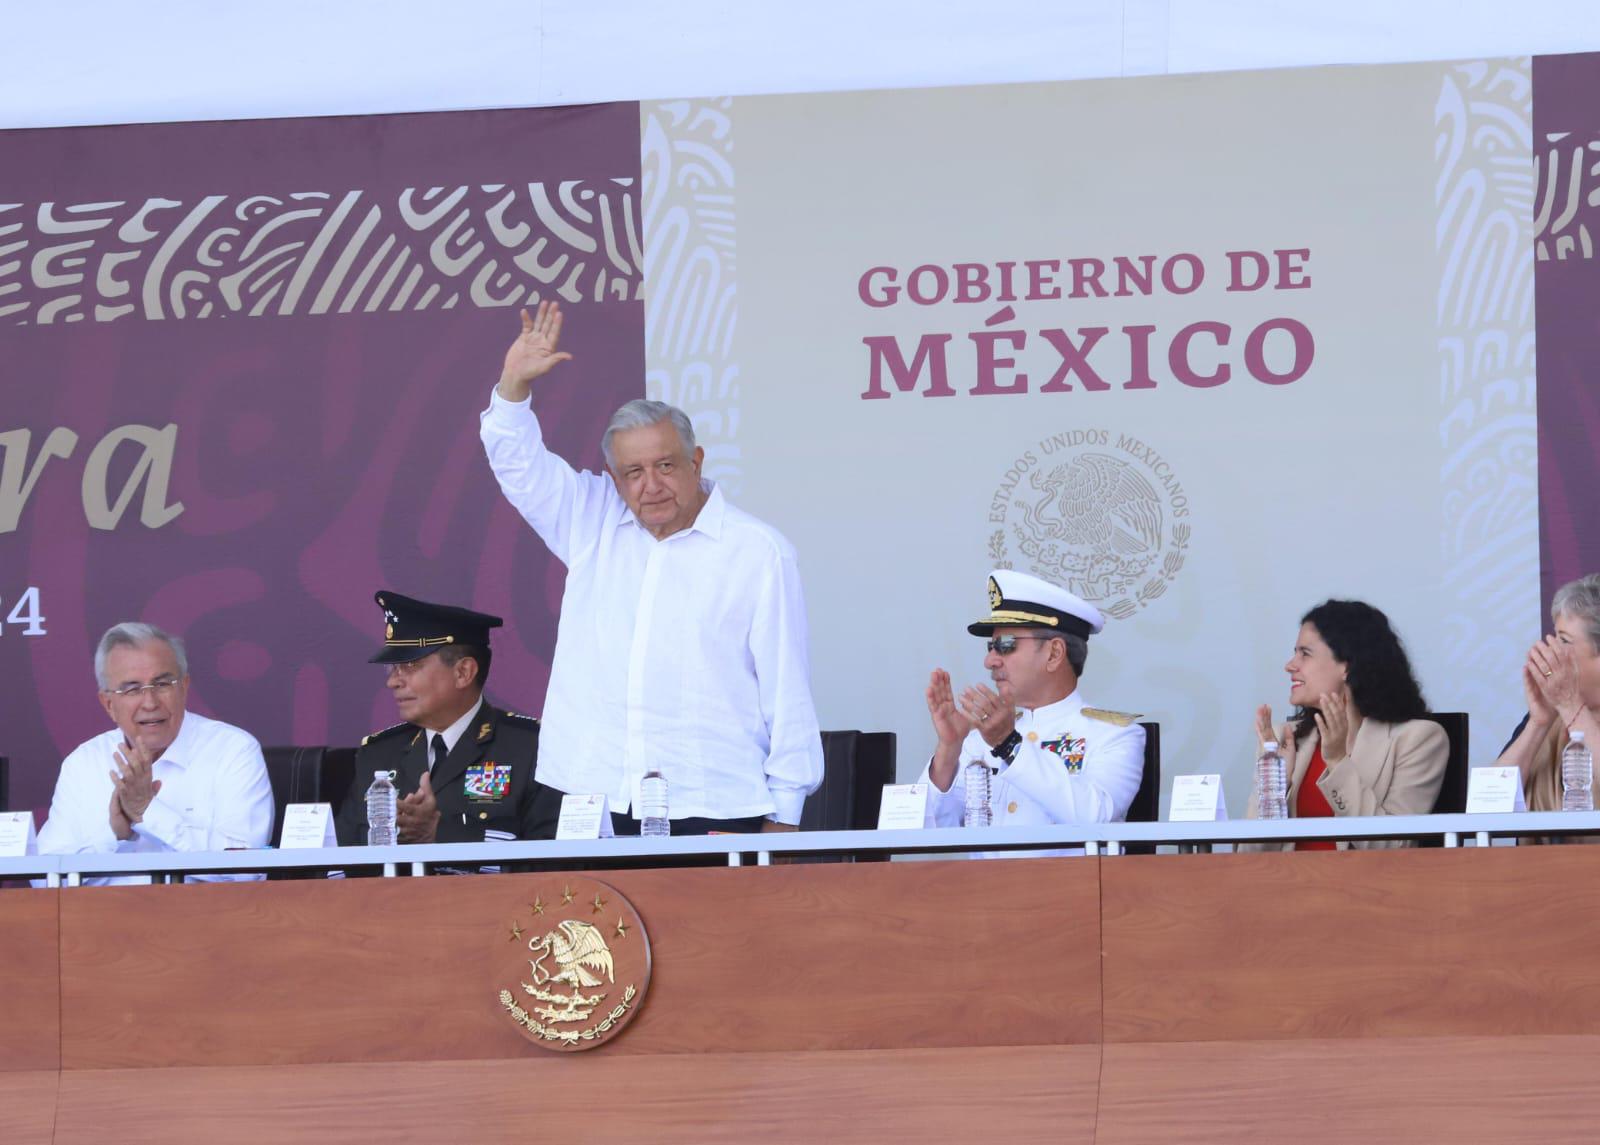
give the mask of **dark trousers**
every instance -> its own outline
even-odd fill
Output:
[[[707,835],[713,833],[733,833],[746,834],[762,832],[765,816],[730,819],[688,818],[670,819],[670,833],[674,836]],[[612,812],[613,830],[617,836],[639,836],[641,822],[630,815]]]

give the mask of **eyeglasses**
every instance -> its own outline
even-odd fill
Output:
[[[396,662],[383,665],[385,677],[391,674],[407,678],[422,669],[434,655],[430,654],[411,661]]]
[[[151,693],[157,698],[163,698],[181,682],[177,679],[158,679],[148,684],[126,684],[121,687],[107,690],[109,694],[121,698],[141,697],[146,693]]]
[[[1058,638],[1052,635],[1006,635],[989,639],[986,643],[986,647],[989,652],[1004,656],[1016,651],[1018,640],[1037,640],[1044,641]]]

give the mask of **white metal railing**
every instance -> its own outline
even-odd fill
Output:
[[[405,868],[415,876],[433,869],[512,863],[556,868],[573,862],[649,866],[651,860],[724,855],[729,865],[767,865],[773,857],[840,854],[903,855],[1079,848],[1089,855],[1119,856],[1129,843],[1172,845],[1182,849],[1207,849],[1217,844],[1380,839],[1433,840],[1454,848],[1466,839],[1484,847],[1499,837],[1600,835],[1600,812],[1526,812],[1511,814],[1456,814],[1427,816],[1293,819],[1281,821],[1238,820],[1213,823],[1119,823],[1018,828],[951,828],[893,831],[837,831],[559,841],[545,841],[193,853],[152,852],[58,855],[0,858],[0,880],[40,879],[50,886],[77,886],[86,877],[305,870],[314,871],[379,868],[388,877]]]

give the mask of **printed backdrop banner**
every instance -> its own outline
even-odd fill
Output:
[[[1165,774],[1224,771],[1233,807],[1246,801],[1256,706],[1287,716],[1285,664],[1303,612],[1328,597],[1361,597],[1386,610],[1405,640],[1433,707],[1472,713],[1474,759],[1490,760],[1521,711],[1518,665],[1539,624],[1534,415],[1532,67],[1529,59],[955,89],[743,98],[703,106],[724,163],[716,206],[736,234],[738,331],[704,373],[739,381],[693,407],[736,425],[742,503],[779,524],[798,547],[812,616],[813,682],[825,726],[888,728],[900,734],[902,780],[919,770],[933,744],[922,692],[935,665],[964,682],[984,681],[981,646],[964,628],[985,610],[984,576],[994,566],[1034,571],[1094,601],[1113,619],[1092,645],[1083,690],[1090,702],[1162,722]]]
[[[517,326],[514,307],[556,297],[584,320],[572,322],[573,376],[542,405],[557,447],[593,466],[609,410],[642,390],[643,325],[637,108],[613,106],[561,110],[130,127],[0,133],[0,383],[6,393],[0,447],[0,675],[5,679],[0,754],[12,757],[12,805],[44,806],[64,752],[110,725],[96,701],[90,656],[101,631],[118,620],[148,619],[187,638],[195,708],[245,726],[266,744],[348,743],[395,720],[379,669],[364,662],[382,642],[377,588],[478,607],[505,616],[489,691],[512,708],[538,710],[547,674],[563,572],[499,495],[477,442],[477,420]]]
[[[1093,645],[1083,691],[1093,702],[1162,722],[1165,776],[1220,769],[1243,807],[1255,706],[1286,715],[1284,663],[1303,611],[1329,596],[1359,596],[1385,609],[1403,634],[1432,705],[1472,714],[1474,761],[1490,759],[1521,710],[1518,665],[1540,624],[1539,412],[1584,408],[1581,362],[1535,388],[1535,320],[1582,346],[1597,308],[1563,294],[1591,257],[1590,228],[1534,139],[1546,86],[1564,103],[1551,131],[1584,131],[1600,68],[1590,56],[950,89],[678,101],[574,109],[0,134],[0,308],[8,411],[0,435],[0,657],[8,687],[0,752],[14,757],[14,804],[42,804],[62,753],[105,725],[88,674],[93,639],[112,620],[143,616],[189,637],[197,708],[246,725],[266,743],[348,742],[393,718],[370,654],[380,585],[506,615],[490,690],[505,704],[540,710],[562,571],[497,496],[474,431],[519,304],[559,296],[575,361],[540,389],[539,407],[559,451],[592,467],[605,414],[641,391],[690,410],[714,480],[796,543],[807,587],[815,693],[823,726],[895,730],[908,777],[932,746],[922,693],[932,667],[981,680],[981,645],[966,634],[993,566],[1035,570],[1096,602],[1113,619]],[[1585,430],[1560,428],[1573,490],[1594,465]],[[1587,188],[1595,162],[1567,141],[1561,176]]]

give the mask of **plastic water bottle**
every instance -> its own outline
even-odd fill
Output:
[[[366,803],[368,823],[368,844],[376,846],[394,845],[397,841],[397,791],[393,782],[395,772],[384,770],[374,771],[374,779],[366,794]]]
[[[1256,766],[1257,818],[1265,820],[1279,820],[1288,818],[1287,788],[1287,775],[1284,761],[1278,750],[1278,743],[1269,740],[1264,746]]]
[[[668,804],[668,786],[665,777],[659,770],[651,769],[642,778],[640,788],[641,835],[648,837],[663,837],[671,834]]]
[[[1563,751],[1561,759],[1561,771],[1564,795],[1562,809],[1566,811],[1594,811],[1593,789],[1593,764],[1591,750],[1586,746],[1584,733],[1580,730],[1573,730],[1570,735],[1570,741]]]
[[[966,762],[963,766],[965,794],[964,827],[988,827],[992,825],[992,813],[990,805],[991,773],[987,764],[977,758]]]

